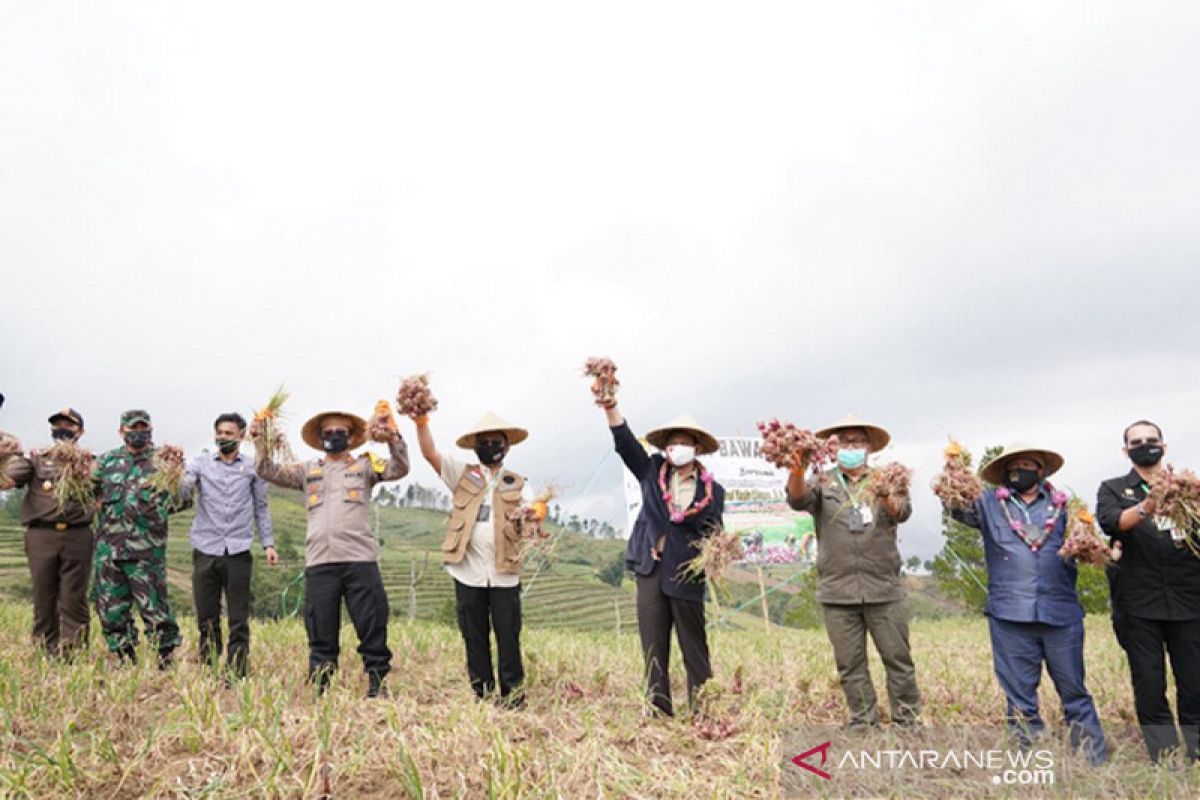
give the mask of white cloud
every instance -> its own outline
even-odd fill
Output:
[[[293,425],[320,408],[343,405],[365,412],[406,373],[431,369],[443,407],[433,423],[443,445],[488,407],[535,430],[513,459],[536,478],[580,486],[611,442],[577,372],[587,354],[609,353],[621,366],[626,412],[641,430],[686,409],[722,433],[747,433],[768,414],[815,426],[851,410],[891,426],[901,455],[927,484],[948,430],[977,448],[1017,436],[1041,437],[1067,454],[1066,482],[1085,493],[1123,466],[1112,445],[1125,422],[1142,415],[1162,420],[1181,462],[1196,451],[1196,224],[1198,108],[1189,102],[1200,13],[1191,5],[936,3],[611,4],[586,10],[560,3],[454,4],[112,4],[65,7],[16,2],[0,27],[0,270],[0,390],[10,395],[0,425],[36,442],[47,411],[69,401],[88,416],[93,446],[113,446],[116,413],[133,404],[152,408],[162,437],[201,447],[216,412],[259,404],[281,380],[293,389]],[[610,459],[580,505],[620,520],[620,472]],[[921,495],[904,547],[928,556],[939,544],[932,496]]]

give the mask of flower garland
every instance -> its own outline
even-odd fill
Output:
[[[1002,486],[995,489],[995,494],[1005,518],[1013,532],[1036,554],[1046,540],[1052,533],[1056,523],[1067,503],[1069,497],[1066,493],[1056,490],[1047,480],[1044,485],[1051,497],[1052,511],[1041,527],[1041,536],[1036,539],[1031,539],[1027,532],[1025,524],[1013,519],[1007,503],[1012,498],[1012,492],[1008,487]]]
[[[660,492],[664,502],[670,510],[670,522],[677,524],[683,522],[686,518],[695,515],[711,504],[713,497],[713,476],[697,460],[696,465],[699,470],[700,481],[705,485],[705,493],[702,500],[685,510],[676,510],[671,507],[672,496],[667,487],[667,479],[668,463],[664,460],[659,472],[658,481]]]

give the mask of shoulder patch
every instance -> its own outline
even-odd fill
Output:
[[[507,484],[512,484],[516,482],[516,478],[512,475],[506,473],[503,478],[503,482]]]
[[[484,482],[482,477],[477,469],[471,468],[464,473],[467,478],[474,484],[478,486],[482,486]]]

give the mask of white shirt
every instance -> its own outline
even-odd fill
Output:
[[[498,573],[495,563],[495,546],[494,503],[489,496],[482,506],[488,508],[487,519],[474,521],[469,543],[462,560],[457,564],[448,564],[444,567],[455,580],[472,587],[514,587],[520,584],[520,575]],[[466,469],[479,469],[486,485],[490,485],[495,475],[488,470],[476,464],[469,464],[452,456],[442,454],[440,478],[452,492],[456,489]],[[533,503],[534,495],[527,481],[522,489],[522,500],[526,503]]]

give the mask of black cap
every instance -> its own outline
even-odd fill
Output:
[[[84,421],[79,412],[72,408],[68,407],[64,407],[50,416],[47,421],[52,424],[61,419],[71,421],[78,425],[80,428],[84,428]]]

